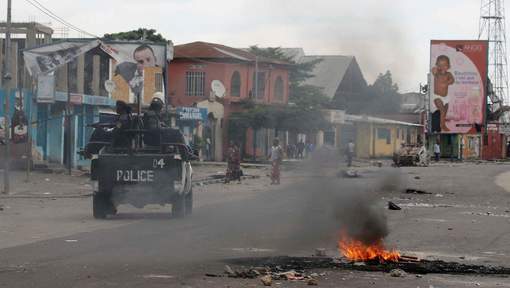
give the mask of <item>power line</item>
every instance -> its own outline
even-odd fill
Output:
[[[65,20],[54,13],[49,9],[47,8],[37,0],[25,0],[25,1],[51,18],[57,21],[71,29],[77,32],[94,37],[95,38],[101,38],[97,36],[82,29],[81,29]]]
[[[38,1],[36,0],[24,0],[28,3],[40,11],[56,21],[77,32],[96,38],[101,38],[97,36],[82,29],[81,29],[65,20],[57,15],[49,9],[47,8]]]
[[[65,20],[54,13],[49,9],[47,8],[37,0],[26,0],[27,2],[39,10],[55,20],[63,24],[69,28],[83,34],[98,38],[97,36],[82,29],[81,29]]]

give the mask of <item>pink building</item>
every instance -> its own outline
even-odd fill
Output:
[[[257,56],[244,50],[232,48],[224,45],[202,42],[193,42],[175,46],[174,58],[168,66],[169,83],[168,96],[170,103],[175,107],[186,107],[195,106],[208,108],[209,112],[208,119],[204,125],[204,131],[194,131],[202,137],[210,137],[215,147],[214,160],[221,160],[223,153],[227,148],[229,140],[228,129],[228,121],[236,121],[228,119],[232,112],[242,111],[241,103],[250,99],[260,104],[273,105],[287,105],[289,93],[289,63]],[[223,98],[219,98],[211,93],[211,82],[215,80],[220,80],[227,90]],[[253,131],[247,131],[245,147],[246,154],[253,155]],[[257,147],[257,154],[264,154],[266,144],[261,143]],[[254,85],[257,78],[258,85]],[[254,91],[256,86],[259,91]],[[258,77],[254,74],[258,71]]]

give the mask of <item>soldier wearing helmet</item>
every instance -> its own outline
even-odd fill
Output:
[[[161,113],[163,106],[163,102],[160,98],[154,97],[151,102],[148,111],[144,113],[143,118],[144,129],[149,131],[144,135],[145,143],[151,146],[155,146],[159,145],[161,128],[165,126],[161,120]]]

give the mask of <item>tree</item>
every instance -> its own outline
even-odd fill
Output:
[[[138,28],[140,29],[123,32],[114,33],[110,34],[106,34],[103,36],[105,40],[118,40],[139,41],[145,41],[158,42],[156,43],[168,41],[159,33],[154,29]]]
[[[305,62],[296,62],[292,57],[285,55],[285,54],[280,47],[259,48],[258,46],[250,46],[249,51],[255,55],[271,59],[288,62],[291,66],[289,73],[289,80],[290,84],[289,95],[289,102],[295,104],[300,107],[310,108],[310,105],[317,108],[324,108],[329,102],[329,98],[324,93],[322,87],[304,84],[307,79],[314,76],[313,71],[316,65],[320,63],[321,59]]]
[[[254,46],[250,46],[250,52],[261,57],[287,62],[290,64],[289,75],[289,103],[292,105],[281,107],[268,106],[266,107],[258,107],[248,110],[246,116],[252,120],[250,125],[263,125],[261,127],[295,131],[300,132],[307,132],[304,130],[309,130],[310,125],[315,125],[316,128],[322,127],[325,122],[322,118],[322,114],[320,110],[326,106],[329,100],[325,95],[322,88],[312,85],[304,84],[305,80],[313,76],[312,72],[315,66],[321,60],[302,63],[297,62],[291,57],[287,56],[279,47],[261,48]],[[256,121],[262,121],[262,124],[257,124]]]
[[[363,112],[369,114],[385,114],[398,113],[400,110],[401,100],[401,96],[399,92],[399,88],[397,84],[393,82],[391,71],[387,71],[383,74],[379,74],[377,78],[372,85],[368,85],[366,93],[368,101],[368,105]]]

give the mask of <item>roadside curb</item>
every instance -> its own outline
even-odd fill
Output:
[[[193,181],[192,185],[193,187],[200,186],[204,186],[214,184],[224,183],[226,179],[222,178],[218,178],[220,179],[209,179]],[[249,176],[242,176],[241,179],[243,180],[254,179],[258,179],[262,177],[258,175],[251,175]]]
[[[48,199],[52,200],[61,199],[68,199],[87,198],[92,197],[94,193],[88,193],[86,194],[62,195],[29,195],[25,194],[25,195],[21,194],[17,195],[16,194],[12,195],[0,195],[0,200],[3,199]],[[217,179],[208,179],[198,180],[192,181],[192,187],[203,186],[207,186],[207,185],[224,183],[224,178]],[[249,175],[247,176],[242,176],[241,179],[243,180],[254,179],[258,179],[262,177],[258,175]]]
[[[194,161],[190,163],[193,165],[191,166],[218,166],[225,167],[227,166],[227,162],[220,162],[200,161]],[[270,164],[264,163],[251,163],[243,162],[239,165],[243,168],[263,168],[271,166]]]

